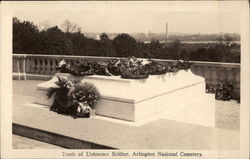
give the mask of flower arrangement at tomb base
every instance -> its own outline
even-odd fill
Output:
[[[50,110],[57,112],[61,114],[68,114],[73,116],[74,117],[90,117],[91,111],[93,115],[94,113],[94,107],[99,97],[100,96],[98,91],[94,85],[89,83],[83,83],[80,81],[70,81],[62,77],[58,77],[58,81],[55,82],[56,86],[57,87],[50,87],[46,95],[50,98],[53,94],[55,94],[54,98],[54,102],[50,108]]]

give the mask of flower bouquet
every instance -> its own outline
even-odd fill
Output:
[[[56,69],[58,72],[65,73],[69,73],[70,71],[70,66],[65,60],[61,60],[56,67]]]
[[[83,76],[94,75],[95,73],[91,63],[86,61],[81,61],[83,62],[78,62],[73,66],[70,67],[70,69],[69,73],[73,74],[71,75],[79,76]]]
[[[149,63],[146,61],[137,59],[134,57],[130,57],[132,58],[127,58],[122,60],[121,65],[120,72],[121,70],[121,78],[132,79],[143,79],[148,78],[149,74],[148,70],[146,66]]]
[[[87,83],[83,83],[79,81],[69,81],[64,78],[58,76],[58,80],[56,83],[56,87],[53,87],[49,88],[47,95],[49,99],[54,93],[55,95],[54,101],[50,109],[51,110],[61,114],[67,114],[71,115],[75,117],[90,117],[90,112],[93,110],[96,103],[99,98],[100,95],[98,91],[94,85]]]
[[[120,70],[121,66],[121,60],[119,59],[117,60],[109,60],[106,69],[107,67],[107,69],[112,75],[117,76],[121,74],[121,68]]]
[[[70,89],[68,95],[70,103],[72,103],[72,107],[74,107],[76,117],[89,117],[90,115],[91,110],[94,110],[94,107],[100,95],[96,88],[93,84],[78,82]]]
[[[171,66],[167,66],[165,63],[161,63],[154,60],[150,60],[151,63],[150,64],[148,67],[149,73],[151,75],[156,75],[165,74],[167,71],[168,67],[169,67]]]

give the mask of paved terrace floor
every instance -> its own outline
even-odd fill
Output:
[[[93,128],[91,124],[95,123],[94,128],[96,132],[91,132],[92,136],[88,136],[87,133],[83,133],[88,141],[98,141],[102,144],[121,149],[153,148],[166,149],[237,149],[239,145],[238,138],[239,140],[239,120],[240,104],[235,101],[216,101],[216,128],[211,128],[207,127],[159,119],[143,126],[143,129],[148,131],[143,131],[127,125],[120,125],[116,123],[111,124],[104,121],[84,119],[73,119],[70,117],[57,114],[49,111],[44,117],[54,118],[56,122],[64,120],[64,124],[70,125],[73,121],[77,127],[85,123],[85,127]],[[34,117],[40,118],[37,116],[44,111],[34,112],[38,111],[32,108],[28,108],[25,104],[33,102],[37,84],[44,81],[34,80],[23,81],[13,80],[13,121],[15,122],[32,123],[33,121],[21,118],[20,113],[33,113]],[[25,140],[14,135],[13,142],[13,148],[57,148],[52,146],[36,146],[40,144],[35,142],[35,146],[31,146],[29,147],[25,146]],[[56,123],[52,127],[47,124],[43,126],[50,127],[51,131],[56,129],[61,123]],[[154,128],[157,128],[162,127],[163,132],[153,132]],[[164,135],[165,139],[164,142],[157,139],[157,136]],[[173,142],[173,138],[175,138],[178,137],[178,142]],[[121,141],[112,142],[113,139],[121,139]],[[155,142],[150,142],[149,140],[155,137]],[[29,112],[20,112],[20,110],[31,111]],[[78,134],[80,139],[83,134]],[[141,136],[133,136],[138,134]],[[35,126],[34,122],[32,126]],[[73,130],[67,130],[68,132]],[[112,133],[110,134],[104,134],[106,133]],[[152,136],[147,136],[149,134]],[[31,141],[27,143],[32,143]],[[89,122],[85,121],[89,120]]]

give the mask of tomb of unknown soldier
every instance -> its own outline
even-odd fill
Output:
[[[190,71],[185,71],[183,70],[174,75],[170,73],[162,75],[152,75],[146,79],[123,79],[118,76],[113,77],[109,76],[103,76],[97,75],[82,77],[59,73],[51,80],[37,85],[38,96],[36,98],[36,103],[43,105],[50,106],[53,104],[53,99],[48,99],[46,95],[49,88],[55,86],[55,81],[58,80],[57,76],[65,77],[67,79],[80,80],[83,82],[88,82],[94,84],[101,93],[101,98],[96,105],[95,110],[97,115],[133,122],[139,122],[151,117],[154,117],[164,115],[164,118],[184,122],[197,124],[214,127],[215,123],[215,112],[214,94],[205,94],[205,82],[203,78],[194,74]]]

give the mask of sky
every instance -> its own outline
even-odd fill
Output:
[[[197,9],[192,9],[191,5],[186,7],[180,7],[181,4],[171,6],[167,3],[156,4],[151,2],[150,6],[144,2],[137,2],[136,4],[126,3],[123,4],[119,3],[94,3],[89,2],[75,9],[73,5],[63,10],[59,8],[55,9],[39,10],[31,9],[15,12],[13,15],[22,20],[28,20],[34,22],[34,24],[41,26],[47,25],[52,26],[58,25],[60,27],[61,25],[66,19],[80,26],[82,32],[93,32],[122,33],[120,32],[129,33],[148,33],[149,31],[155,33],[166,33],[166,23],[168,23],[168,33],[183,33],[192,34],[199,33],[203,34],[220,33],[240,33],[240,15],[237,10],[221,9],[221,6],[208,4],[206,10],[206,5],[201,5],[201,7],[195,3]]]

